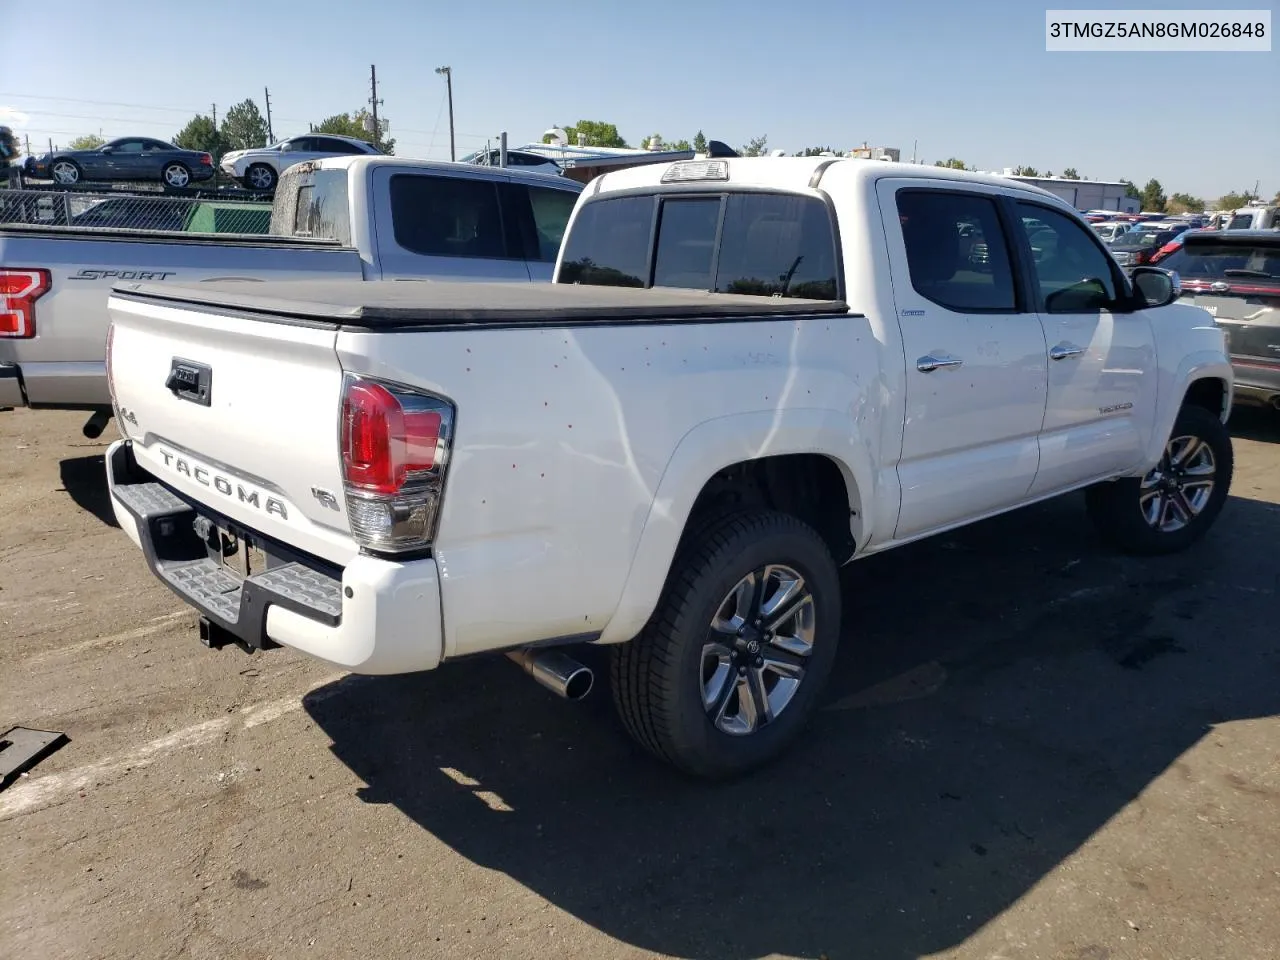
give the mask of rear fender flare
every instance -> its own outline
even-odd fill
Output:
[[[618,605],[600,637],[601,644],[623,642],[636,637],[656,608],[688,517],[702,488],[716,473],[738,462],[789,454],[819,454],[829,457],[839,468],[845,480],[851,510],[859,511],[854,528],[858,547],[865,544],[871,533],[874,518],[868,514],[874,502],[872,454],[847,417],[830,410],[804,408],[737,414],[705,421],[690,430],[678,443],[663,472],[647,516]]]

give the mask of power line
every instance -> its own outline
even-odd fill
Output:
[[[100,106],[115,106],[148,110],[154,110],[187,113],[199,113],[199,109],[155,106],[132,103],[109,101],[101,101],[85,99],[41,96],[26,94],[0,92],[0,97],[24,99],[47,100],[62,102],[81,103]]]

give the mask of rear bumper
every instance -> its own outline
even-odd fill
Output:
[[[1232,357],[1234,380],[1235,402],[1250,404],[1275,405],[1280,399],[1280,363],[1267,360],[1253,361],[1244,357]]]
[[[401,562],[360,555],[341,570],[281,546],[284,556],[269,550],[280,562],[265,571],[240,580],[211,558],[195,527],[196,518],[222,519],[207,507],[181,497],[135,464],[128,439],[110,445],[106,458],[111,501],[118,524],[142,551],[153,574],[210,622],[249,647],[263,649],[280,643],[345,669],[364,674],[396,674],[432,669],[441,663],[443,647],[439,579],[433,558]]]
[[[24,394],[18,367],[13,365],[0,364],[0,408],[20,407],[26,405],[26,398]]]

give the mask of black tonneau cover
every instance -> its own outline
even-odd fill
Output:
[[[295,281],[215,281],[186,286],[171,284],[124,282],[116,284],[114,294],[123,298],[193,305],[218,312],[247,313],[288,321],[375,329],[416,327],[561,325],[568,323],[700,321],[843,314],[849,311],[845,302],[708,293],[703,291],[665,288],[646,289],[543,283],[432,281],[299,280]]]

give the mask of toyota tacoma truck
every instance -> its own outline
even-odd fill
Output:
[[[550,689],[575,699],[593,682],[573,645],[609,645],[612,695],[626,728],[653,754],[694,775],[725,778],[765,763],[795,739],[818,703],[846,619],[837,572],[843,564],[1069,491],[1082,490],[1100,532],[1120,548],[1149,555],[1187,548],[1212,526],[1228,494],[1234,455],[1225,425],[1234,386],[1222,334],[1205,310],[1179,303],[1176,276],[1151,267],[1125,275],[1077,213],[1049,193],[999,177],[847,158],[732,158],[642,167],[595,178],[576,204],[550,285],[305,282],[117,285],[110,304],[109,372],[121,435],[106,457],[114,514],[158,578],[201,614],[200,636],[209,646],[291,647],[358,673],[426,671],[469,655],[502,651]]]
[[[562,233],[582,185],[566,179],[508,169],[377,156],[351,157],[301,163],[287,170],[275,195],[269,236],[43,226],[0,223],[0,409],[23,406],[94,411],[85,433],[98,436],[111,418],[103,361],[109,289],[118,281],[138,280],[170,285],[229,278],[259,280],[347,277],[360,280],[448,278],[499,281],[550,281]]]

